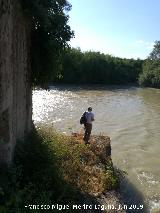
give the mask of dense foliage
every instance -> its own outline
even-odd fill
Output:
[[[72,48],[68,48],[64,54],[62,58],[62,69],[61,74],[57,80],[58,82],[69,83],[86,83],[109,84],[116,84],[133,83],[137,82],[138,76],[142,69],[142,65],[143,61],[139,59],[136,60],[132,59],[123,59],[111,56],[112,55],[106,55],[99,52],[93,52],[91,51],[83,52],[78,48],[79,49]]]
[[[23,8],[28,17],[30,17],[31,23],[31,49],[32,71],[32,82],[35,84],[43,84],[53,79],[56,73],[60,71],[59,62],[61,53],[67,45],[67,43],[73,35],[69,25],[67,24],[69,17],[67,13],[71,8],[71,6],[67,0],[21,0]]]
[[[143,71],[140,75],[139,77],[139,81],[140,85],[145,86],[155,87],[160,88],[160,41],[156,41],[154,45],[154,47],[147,60],[144,62],[143,67]]]

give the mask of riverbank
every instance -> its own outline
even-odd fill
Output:
[[[65,136],[61,134],[57,134],[53,129],[47,128],[40,128],[42,129],[35,130],[27,140],[27,142],[19,142],[17,146],[13,165],[8,171],[4,170],[1,176],[0,195],[0,208],[1,212],[14,211],[26,212],[30,209],[35,208],[34,212],[39,212],[39,208],[44,208],[44,206],[52,211],[61,208],[65,208],[69,212],[73,212],[73,206],[78,212],[98,210],[102,211],[105,207],[109,209],[111,204],[117,209],[121,202],[119,197],[115,190],[118,186],[118,178],[114,170],[111,158],[111,149],[109,137],[101,136],[92,136],[91,145],[84,145],[81,135]]]
[[[90,145],[88,145],[88,149],[92,151],[96,157],[96,161],[95,165],[91,165],[93,169],[98,169],[97,172],[98,173],[103,171],[105,174],[105,180],[108,184],[104,186],[104,187],[103,191],[98,191],[98,193],[94,193],[92,198],[88,199],[84,199],[86,200],[84,202],[93,207],[93,206],[97,207],[98,206],[101,213],[101,209],[104,212],[126,212],[124,203],[120,194],[118,191],[120,184],[120,174],[122,178],[122,172],[121,175],[119,170],[119,175],[115,169],[114,169],[111,157],[111,141],[109,137],[107,136],[102,135],[96,136],[98,135],[92,135],[90,139]],[[83,135],[75,133],[73,135],[75,138],[77,142],[82,144],[84,143],[83,139]],[[93,210],[91,211],[87,211],[89,212],[93,212]]]

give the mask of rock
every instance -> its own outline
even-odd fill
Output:
[[[91,209],[84,210],[84,209],[79,212],[101,212],[114,213],[119,212],[123,213],[127,212],[123,209],[124,205],[120,195],[116,190],[107,190],[111,188],[112,188],[112,178],[115,178],[111,175],[115,174],[111,157],[111,142],[110,137],[106,136],[96,135],[92,135],[89,142],[88,149],[91,150],[96,157],[96,161],[95,159],[91,165],[91,159],[93,159],[93,157],[87,158],[86,153],[85,154],[85,158],[84,158],[87,163],[90,161],[90,164],[95,173],[100,174],[100,173],[105,171],[108,176],[106,176],[108,183],[109,181],[108,187],[109,188],[104,191],[100,191],[92,190],[92,193],[89,194],[84,196],[81,201],[82,205],[84,204],[88,205]],[[84,143],[83,139],[83,135],[77,134],[79,133],[75,133],[71,135],[76,139],[76,143]]]
[[[109,137],[107,136],[95,136],[95,135],[91,137],[90,142],[90,146],[91,150],[95,153],[96,157],[97,155],[101,161],[101,162],[105,163],[107,160],[109,156],[110,158],[111,154],[111,147],[110,142],[111,142]]]
[[[105,209],[105,212],[114,213],[119,212],[123,213],[127,212],[123,209],[124,205],[124,204],[119,193],[114,190],[110,191],[109,191],[105,193],[98,198],[97,197],[97,201],[102,205],[104,205]]]

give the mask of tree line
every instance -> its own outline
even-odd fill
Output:
[[[142,69],[142,65],[143,61],[139,59],[136,60],[132,59],[123,59],[106,54],[98,52],[90,51],[83,52],[78,48],[67,48],[63,54],[61,60],[61,70],[60,75],[57,76],[56,82],[66,83],[95,84],[119,84],[132,83],[136,83],[139,75]]]
[[[67,47],[61,56],[61,69],[54,82],[65,83],[96,84],[121,84],[136,83],[142,86],[160,88],[160,41],[155,41],[153,49],[149,55],[147,59],[143,60],[137,59],[130,59],[115,57],[108,54],[104,54],[99,52],[89,51],[83,52],[78,48],[71,48]]]

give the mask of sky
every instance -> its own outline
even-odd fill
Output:
[[[160,0],[67,0],[72,4],[72,9],[69,13],[70,18],[68,23],[75,34],[75,38],[70,41],[70,45],[73,47],[79,47],[83,51],[87,51],[89,50],[96,51],[118,57],[125,58],[135,58],[145,59],[149,54],[152,51],[155,40],[160,40]]]

